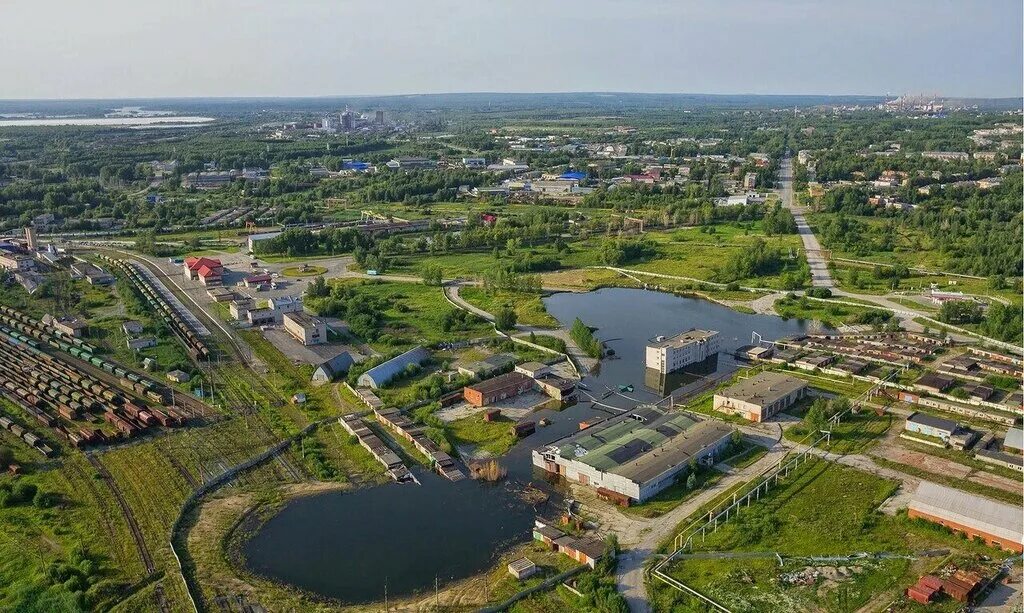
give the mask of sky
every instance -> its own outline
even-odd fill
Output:
[[[1024,88],[1022,45],[1024,11],[1021,0],[362,0],[0,0],[0,99],[231,96],[316,96],[467,92],[555,92],[592,91],[737,94],[935,94],[954,97],[1020,97]]]

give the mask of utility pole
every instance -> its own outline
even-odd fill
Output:
[[[438,579],[436,575],[435,577],[435,586],[434,584],[435,590],[435,610],[439,610],[439,606],[438,585]]]

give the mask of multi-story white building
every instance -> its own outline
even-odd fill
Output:
[[[286,313],[283,317],[284,328],[295,338],[304,345],[322,344],[327,342],[327,330],[325,322],[321,319],[307,314],[304,311]]]
[[[694,329],[689,330],[669,338],[661,336],[651,339],[646,347],[646,367],[657,371],[662,374],[666,374],[677,371],[688,365],[701,362],[717,354],[720,349],[719,332]]]

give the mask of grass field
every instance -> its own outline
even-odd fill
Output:
[[[441,342],[492,335],[493,330],[488,322],[478,319],[465,329],[443,330],[444,315],[456,309],[443,299],[442,288],[413,283],[373,281],[343,280],[339,282],[353,285],[363,294],[383,300],[389,306],[383,313],[385,324],[377,338],[363,339],[371,345],[382,350],[389,350],[391,346],[380,341],[386,335],[392,339],[396,345],[406,347],[417,344],[429,345]]]
[[[560,325],[553,317],[548,314],[539,295],[497,290],[491,292],[479,287],[461,287],[458,294],[468,302],[489,313],[494,314],[507,303],[513,305],[519,324],[556,328]]]
[[[892,425],[892,415],[879,416],[869,411],[862,411],[858,413],[846,416],[837,424],[832,427],[830,442],[821,442],[821,448],[832,453],[841,454],[861,453],[875,443]],[[806,440],[809,432],[801,423],[785,430],[784,437],[788,440],[796,442],[811,442]]]
[[[835,327],[841,324],[848,324],[857,323],[857,317],[872,311],[879,311],[884,310],[833,303],[801,297],[783,297],[774,302],[774,310],[785,319],[813,320],[820,321],[829,327]]]
[[[750,229],[727,223],[714,226],[714,234],[703,233],[695,227],[645,232],[642,237],[656,246],[657,254],[643,261],[622,263],[621,267],[655,273],[709,280],[725,260],[761,238],[771,247],[779,247],[785,252],[800,253],[800,239],[795,235],[766,237],[755,223]],[[417,274],[427,264],[439,266],[445,278],[463,277],[477,278],[512,257],[501,251],[496,258],[492,251],[481,250],[461,253],[401,255],[397,257],[388,272],[396,274]],[[563,271],[605,265],[600,255],[602,246],[609,241],[619,240],[617,236],[598,235],[572,241],[566,251],[558,252],[551,243],[522,247],[519,253],[558,258]],[[781,288],[779,274],[740,280],[740,284]],[[795,269],[803,256],[797,256],[788,268]],[[544,273],[546,279],[556,273]]]
[[[900,517],[884,516],[875,510],[897,488],[894,482],[826,461],[812,460],[754,505],[742,509],[739,516],[702,541],[695,542],[695,551],[720,552],[778,552],[784,556],[847,555],[860,552],[906,553],[939,546],[953,546],[970,552],[985,551],[982,547]],[[921,565],[902,559],[842,564],[859,569],[840,576],[816,579],[808,585],[787,582],[783,575],[828,565],[789,559],[781,569],[776,559],[690,559],[671,564],[668,573],[734,611],[784,610],[789,611],[854,611],[872,602],[879,607],[891,601],[916,577]],[[656,582],[652,584],[657,610],[702,611],[698,602]]]
[[[502,416],[491,422],[484,421],[482,412],[474,415],[449,422],[447,430],[456,446],[468,445],[493,456],[501,456],[508,452],[519,440],[512,433],[513,420]]]

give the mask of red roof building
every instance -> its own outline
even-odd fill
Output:
[[[220,284],[221,278],[223,274],[223,266],[221,260],[203,257],[191,257],[185,259],[184,276],[190,280],[198,280],[205,285],[211,285],[210,281],[216,281],[212,284]]]

